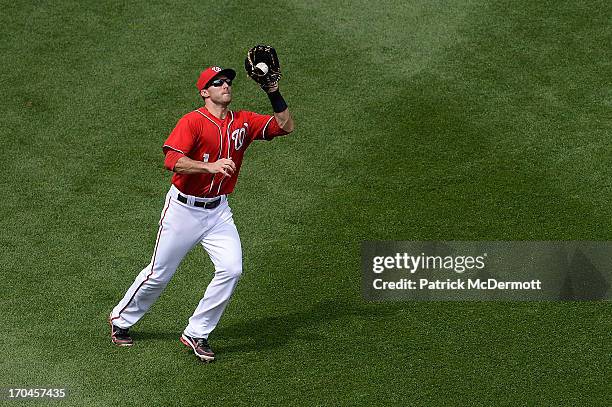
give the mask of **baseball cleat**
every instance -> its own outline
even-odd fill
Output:
[[[215,356],[214,353],[210,347],[206,338],[195,338],[182,334],[180,341],[185,345],[192,349],[197,357],[198,356],[203,362],[211,362],[215,360]]]
[[[120,346],[133,346],[133,341],[129,333],[129,328],[121,328],[114,325],[109,321],[111,328],[111,340],[115,345]]]

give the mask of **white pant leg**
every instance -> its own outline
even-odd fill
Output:
[[[189,318],[189,323],[184,332],[188,336],[199,338],[208,338],[209,333],[215,329],[228,303],[242,273],[242,255],[240,238],[232,217],[232,212],[225,200],[220,207],[221,211],[216,219],[210,219],[217,223],[204,236],[201,243],[213,262],[215,269],[215,274],[193,315]]]
[[[142,318],[151,306],[158,298],[167,285],[179,265],[185,256],[202,238],[204,231],[203,225],[196,209],[184,205],[171,198],[168,193],[160,221],[160,226],[151,262],[139,274],[122,299],[112,311],[111,320],[114,325],[123,328],[129,328]]]

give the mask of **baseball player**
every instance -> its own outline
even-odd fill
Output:
[[[121,300],[113,309],[109,317],[112,343],[121,346],[132,346],[133,342],[128,329],[138,322],[161,294],[184,257],[197,244],[201,244],[212,260],[215,271],[214,276],[179,339],[203,361],[214,361],[215,355],[208,342],[209,335],[216,327],[230,299],[242,272],[242,256],[240,238],[233,219],[227,196],[234,190],[245,151],[254,140],[268,140],[293,132],[294,122],[285,102],[279,91],[280,67],[274,49],[267,46],[258,46],[250,49],[245,65],[248,75],[254,79],[268,95],[274,112],[274,116],[245,111],[233,111],[228,108],[232,100],[232,84],[237,72],[213,66],[202,71],[197,81],[196,86],[203,100],[203,106],[183,116],[164,143],[165,167],[174,173],[161,215],[158,232],[151,261],[138,275]]]

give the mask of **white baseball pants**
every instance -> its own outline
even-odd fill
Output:
[[[186,335],[197,338],[208,338],[209,333],[216,327],[229,301],[242,272],[242,254],[240,240],[226,196],[221,197],[221,203],[215,209],[207,209],[190,205],[195,201],[211,201],[215,199],[198,198],[183,194],[188,200],[187,205],[176,199],[179,193],[178,189],[173,185],[167,195],[162,213],[155,247],[151,261],[139,274],[123,298],[111,313],[111,322],[121,328],[128,328],[135,324],[143,316],[162,293],[186,254],[199,242],[213,261],[215,272],[214,277],[211,281],[184,331]]]

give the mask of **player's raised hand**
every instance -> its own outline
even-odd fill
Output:
[[[210,173],[214,174],[221,173],[225,176],[229,177],[236,171],[236,166],[234,162],[230,159],[227,158],[223,158],[213,163],[209,167]]]
[[[268,93],[278,90],[278,82],[282,76],[279,62],[276,51],[273,47],[266,45],[258,45],[249,49],[245,62],[245,68],[247,75],[260,85],[261,88]]]

